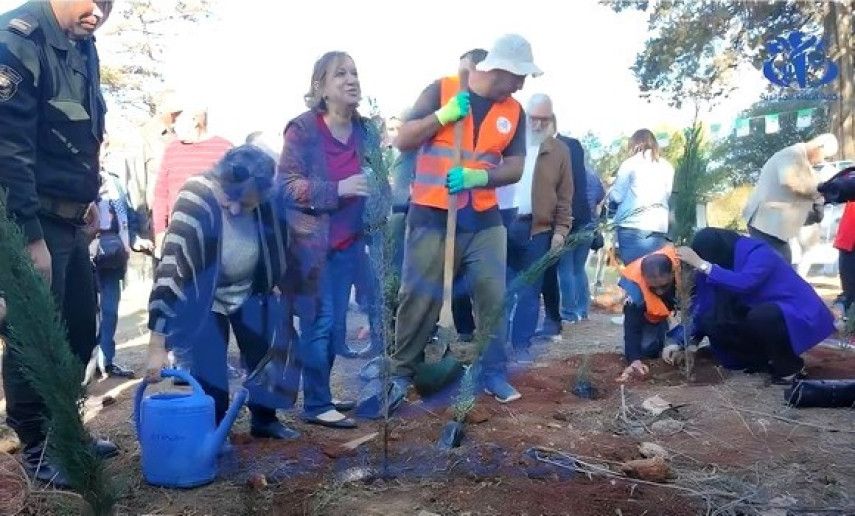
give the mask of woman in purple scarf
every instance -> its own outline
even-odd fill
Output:
[[[723,366],[732,369],[745,369],[751,372],[763,371],[771,373],[773,383],[784,384],[805,376],[803,360],[799,356],[829,336],[834,330],[832,314],[812,287],[766,243],[728,230],[706,227],[695,235],[691,246],[678,249],[680,259],[696,269],[693,320],[694,337],[698,341],[705,336],[709,338],[711,349]]]

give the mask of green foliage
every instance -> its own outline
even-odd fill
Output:
[[[806,2],[794,0],[765,2],[726,2],[715,0],[627,1],[603,1],[600,2],[618,12],[628,9],[640,10],[649,14],[648,29],[650,36],[632,68],[638,80],[644,97],[654,94],[662,96],[679,108],[685,100],[711,100],[727,94],[737,86],[736,68],[743,63],[747,63],[759,69],[765,55],[761,50],[768,39],[797,28],[809,31],[819,29],[825,10],[821,2]]]
[[[25,376],[45,403],[50,415],[48,426],[48,456],[55,461],[67,475],[72,487],[89,505],[92,512],[97,515],[109,514],[117,498],[117,492],[112,480],[105,472],[103,461],[93,453],[90,436],[83,425],[82,412],[85,388],[81,386],[83,375],[82,365],[72,353],[67,340],[66,332],[49,287],[34,268],[25,248],[25,241],[19,227],[8,218],[4,194],[0,192],[0,266],[0,290],[8,305],[7,321],[9,330],[8,351],[16,356]]]
[[[464,374],[461,380],[461,384],[458,393],[454,398],[452,408],[454,420],[463,424],[468,413],[474,408],[476,397],[476,392],[477,382],[475,376],[475,369],[471,366],[467,366]]]
[[[603,145],[598,137],[589,132],[580,139],[580,142],[586,151],[586,155],[592,167],[599,175],[602,180],[605,181],[614,176],[622,162],[629,157],[628,142],[628,138],[624,137],[617,138],[607,145]]]
[[[826,110],[819,101],[792,100],[794,101],[760,101],[741,113],[742,118],[761,117],[767,114],[781,113],[779,120],[779,129],[777,133],[765,134],[765,121],[761,118],[750,118],[750,134],[741,137],[731,133],[728,137],[717,142],[711,153],[711,173],[716,179],[715,189],[722,190],[734,186],[754,183],[757,179],[764,163],[776,152],[787,146],[804,141],[829,129],[829,118]],[[812,113],[811,124],[805,128],[796,128],[797,109],[817,108]]]
[[[704,143],[701,124],[696,120],[692,127],[685,131],[685,142],[682,153],[676,162],[674,185],[671,201],[671,208],[674,214],[674,222],[670,228],[672,240],[679,244],[684,244],[690,241],[696,227],[696,207],[705,192],[702,189],[708,161],[704,148]]]

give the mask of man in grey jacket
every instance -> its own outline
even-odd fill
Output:
[[[770,245],[789,262],[793,261],[788,241],[796,236],[805,222],[815,202],[821,202],[821,196],[817,190],[819,180],[812,167],[837,153],[838,145],[836,138],[831,134],[822,134],[804,143],[796,143],[777,152],[764,164],[755,187],[748,199],[743,215],[747,222],[750,235],[766,242]]]

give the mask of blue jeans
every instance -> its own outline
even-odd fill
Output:
[[[100,299],[100,323],[98,337],[98,343],[104,355],[106,365],[112,365],[115,357],[115,336],[118,320],[118,311],[121,295],[121,282],[124,276],[124,270],[118,269],[96,269]]]
[[[668,242],[665,234],[661,233],[631,228],[618,227],[616,233],[619,257],[624,264],[628,264],[640,258],[660,249],[665,246]]]
[[[345,345],[346,333],[346,321],[351,289],[360,267],[365,265],[364,254],[364,240],[358,240],[344,250],[331,250],[328,254],[320,284],[319,297],[315,299],[305,299],[301,302],[316,305],[311,314],[304,310],[300,315],[300,352],[303,369],[304,414],[310,418],[334,409],[330,387],[330,377],[337,349]]]
[[[508,234],[508,270],[509,288],[513,285],[514,280],[539,259],[544,256],[549,249],[551,233],[544,232],[531,236],[532,217],[518,218],[511,224]],[[515,349],[524,349],[529,347],[536,330],[539,313],[539,298],[543,281],[542,274],[529,283],[521,284],[516,292],[510,315],[511,325],[511,343]]]
[[[559,259],[557,270],[561,294],[561,300],[560,315],[562,320],[572,321],[587,318],[590,304],[590,296],[589,281],[586,270],[587,259],[593,239],[593,234],[583,238]],[[592,231],[594,226],[589,226],[580,230],[580,232],[587,232]],[[569,238],[577,237],[578,233],[570,233]]]

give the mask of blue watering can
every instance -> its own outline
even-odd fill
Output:
[[[135,417],[137,433],[141,448],[141,465],[144,479],[150,484],[174,488],[187,488],[199,486],[212,482],[217,475],[217,458],[230,429],[247,397],[247,390],[242,388],[237,392],[220,425],[216,428],[214,402],[191,375],[182,370],[164,369],[161,376],[181,378],[192,386],[192,393],[159,393],[143,398],[144,392],[148,384],[144,381],[137,389],[135,399]]]

